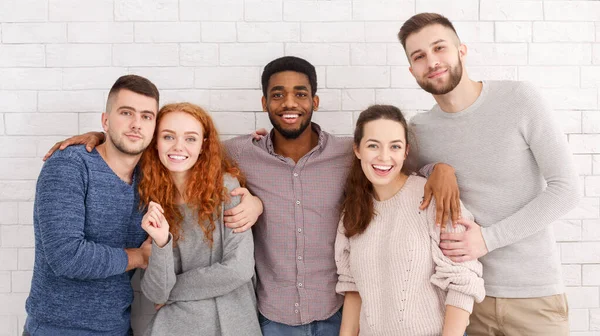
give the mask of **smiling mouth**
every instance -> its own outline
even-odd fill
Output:
[[[131,139],[142,139],[142,137],[140,135],[136,134],[126,134],[124,135]]]
[[[284,120],[285,123],[292,124],[296,122],[300,116],[302,114],[296,113],[285,113],[279,116]]]
[[[372,167],[377,174],[380,175],[385,175],[391,171],[394,166],[392,165],[372,165]]]
[[[167,155],[170,160],[171,158],[171,161],[180,162],[185,160],[188,159],[188,156],[182,155],[178,155],[170,154],[168,155]]]
[[[445,70],[437,71],[433,73],[428,75],[427,77],[431,79],[437,78],[438,77],[444,74],[448,71],[446,68]]]

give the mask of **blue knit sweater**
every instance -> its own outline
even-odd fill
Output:
[[[26,303],[28,318],[27,328],[35,335],[126,335],[130,327],[130,308],[133,298],[133,292],[130,283],[132,272],[125,272],[128,261],[124,248],[140,247],[146,236],[140,225],[143,214],[139,211],[139,199],[136,180],[130,185],[121,180],[109,167],[96,150],[88,154],[83,146],[73,146],[55,153],[44,165],[38,178],[34,208],[35,260],[31,291]]]

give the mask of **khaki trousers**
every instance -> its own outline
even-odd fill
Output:
[[[486,297],[481,303],[475,303],[470,319],[470,323],[466,331],[469,336],[558,336],[569,335],[568,308],[566,294],[559,294],[543,297],[522,299]]]

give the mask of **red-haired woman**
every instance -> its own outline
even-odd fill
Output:
[[[229,192],[240,185],[243,178],[239,170],[226,158],[215,127],[210,117],[201,107],[188,103],[165,105],[157,114],[157,126],[153,141],[143,155],[141,163],[142,177],[139,187],[142,204],[148,204],[148,210],[142,221],[142,226],[153,239],[152,254],[141,284],[144,295],[160,307],[146,330],[146,335],[261,335],[257,314],[253,282],[254,270],[253,239],[251,230],[235,233],[223,225],[223,211],[239,204],[239,197],[228,198]]]
[[[481,265],[477,260],[458,264],[444,256],[439,248],[440,228],[435,225],[435,205],[429,206],[429,210],[418,211],[423,194],[425,179],[409,173],[405,163],[409,148],[406,122],[400,110],[390,105],[375,105],[362,112],[359,116],[354,134],[354,158],[345,188],[345,196],[335,249],[339,278],[336,290],[345,296],[340,335],[423,336],[429,335],[459,336],[464,334],[474,301],[482,301],[484,294]],[[467,210],[462,209],[463,217],[473,218]],[[461,225],[457,230],[465,230]],[[446,227],[452,230],[451,224]]]

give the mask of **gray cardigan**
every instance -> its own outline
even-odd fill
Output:
[[[182,237],[177,243],[177,247],[173,247],[172,238],[163,248],[153,245],[148,267],[141,280],[141,289],[145,296],[154,303],[167,303],[155,315],[146,330],[145,335],[195,335],[250,336],[261,335],[257,314],[256,303],[253,281],[254,274],[253,239],[251,230],[241,233],[234,233],[223,225],[223,210],[216,219],[212,250],[205,239],[204,234],[197,222],[197,215],[185,205],[180,207],[184,216]],[[224,179],[224,184],[229,192],[240,185],[238,181],[227,174]],[[224,211],[240,203],[239,197],[233,197],[231,202],[223,205]]]

